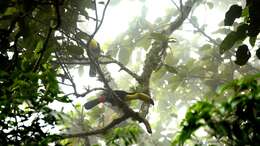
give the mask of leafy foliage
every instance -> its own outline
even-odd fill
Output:
[[[226,51],[230,49],[237,43],[241,43],[245,38],[249,37],[249,42],[253,48],[254,44],[255,46],[255,42],[260,31],[260,21],[259,23],[260,16],[259,18],[260,10],[260,5],[259,1],[253,0],[250,1],[246,1],[246,6],[242,11],[242,7],[237,5],[232,5],[228,11],[226,13],[224,22],[225,26],[232,26],[236,18],[238,18],[242,17],[244,20],[244,22],[240,23],[237,29],[237,31],[233,31],[228,34],[222,42],[220,46],[220,53],[224,53]],[[241,52],[237,52],[240,50],[239,48],[236,53],[241,55],[235,55],[237,56],[237,60],[235,63],[241,66],[246,64],[247,60],[251,57],[246,50],[242,55]]]
[[[260,88],[259,79],[260,75],[258,73],[257,75],[235,80],[227,84],[220,87],[219,92],[220,96],[231,95],[228,98],[228,100],[220,104],[217,102],[201,101],[196,103],[190,107],[182,123],[182,129],[180,133],[176,138],[172,145],[178,144],[183,145],[187,139],[191,139],[192,135],[195,131],[201,127],[205,127],[210,135],[216,138],[223,143],[230,145],[259,145],[260,143],[259,139],[260,135],[259,130],[259,126],[260,100]]]
[[[61,137],[49,133],[50,127],[55,127],[57,122],[56,112],[47,105],[56,100],[62,102],[71,102],[59,90],[57,77],[63,84],[70,80],[66,73],[59,68],[58,64],[68,64],[76,60],[85,61],[86,48],[74,40],[77,38],[87,42],[90,37],[78,28],[80,22],[91,20],[86,9],[96,9],[91,0],[34,0],[30,1],[22,0],[2,0],[0,12],[0,107],[0,144],[21,145],[44,145]],[[171,130],[168,126],[172,121],[176,120],[178,103],[185,104],[205,94],[209,97],[213,97],[211,91],[224,81],[232,79],[235,73],[243,75],[256,71],[250,66],[243,70],[229,63],[222,63],[232,57],[228,54],[221,57],[216,51],[217,47],[213,39],[207,44],[201,46],[202,37],[187,38],[181,33],[188,30],[177,32],[173,35],[177,40],[169,38],[159,32],[170,24],[175,16],[179,13],[176,9],[168,9],[165,17],[156,19],[154,25],[146,19],[146,9],[144,4],[142,16],[135,19],[129,24],[130,28],[116,39],[108,49],[107,53],[134,71],[139,72],[144,59],[142,54],[150,49],[155,41],[168,42],[169,48],[162,53],[160,59],[155,61],[163,61],[151,78],[151,85],[152,93],[158,102],[158,108],[154,108],[161,116],[154,121],[153,127],[155,132],[152,136],[145,136],[136,125],[116,128],[109,132],[107,137],[96,137],[106,141],[108,145],[130,145],[136,143],[143,143],[149,145],[168,145],[173,133],[160,134],[164,131]],[[245,22],[241,24],[235,29],[229,29],[217,30],[221,33],[231,32],[223,42],[221,49],[224,52],[242,42],[251,32],[249,41],[253,47],[258,37],[253,35],[259,26],[255,22],[258,18],[258,5],[248,4],[242,11],[241,17],[234,13],[240,8],[230,11],[227,16],[229,23],[233,23],[239,17],[245,18]],[[92,129],[90,125],[104,122],[100,113],[105,112],[100,110],[85,112],[77,105],[76,113],[69,113],[61,119],[68,133],[86,132]],[[188,116],[193,120],[203,119],[210,116],[206,113],[211,111],[213,103],[202,103],[194,108],[204,111],[198,117]],[[89,138],[72,139],[63,140],[62,144],[70,143],[75,145],[86,144]],[[204,3],[211,9],[220,6],[230,5],[230,1],[215,2],[210,0]],[[118,87],[128,89],[132,80],[125,78],[116,80]],[[207,29],[206,25],[199,26],[201,21],[197,20],[193,35],[195,36]],[[202,124],[195,123],[188,132],[191,133]],[[237,61],[244,53],[237,53]],[[114,5],[118,4],[121,0],[113,0]],[[77,67],[83,70],[83,66],[77,64]],[[76,67],[71,64],[63,67]],[[255,53],[259,58],[259,50]],[[248,3],[256,3],[249,0]],[[242,64],[247,63],[244,59]],[[165,140],[159,141],[160,137]],[[196,17],[192,16],[194,22]],[[183,137],[188,138],[189,134]],[[200,54],[197,59],[196,54]],[[99,3],[103,5],[104,1]]]
[[[223,53],[233,47],[234,44],[238,41],[243,41],[246,37],[246,33],[248,26],[246,25],[240,25],[237,29],[237,31],[233,31],[229,33],[223,41],[220,46],[220,53]]]
[[[58,67],[52,65],[51,60],[55,58],[53,55],[58,48],[65,48],[62,52],[69,56],[83,55],[83,51],[68,41],[65,43],[60,43],[63,37],[55,35],[54,31],[58,29],[68,33],[77,27],[78,16],[81,15],[87,17],[87,13],[84,8],[93,8],[91,1],[86,0],[81,4],[82,1],[72,1],[68,0],[62,1],[51,0],[41,1],[35,0],[31,1],[23,0],[6,0],[0,2],[1,7],[0,12],[0,101],[0,139],[1,145],[46,145],[50,142],[56,140],[61,137],[49,132],[48,129],[53,128],[57,123],[56,112],[47,106],[54,101],[58,101],[66,103],[71,102],[69,98],[63,95],[59,88],[57,77]],[[67,44],[72,45],[66,49]],[[67,24],[61,23],[67,20]],[[70,49],[74,51],[69,52]]]
[[[118,128],[113,129],[113,131],[106,136],[106,144],[110,146],[129,146],[133,144],[137,143],[139,135],[141,134],[141,130],[139,126],[134,124],[129,124],[129,125],[121,127],[116,127]]]

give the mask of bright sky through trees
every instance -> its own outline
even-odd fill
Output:
[[[5,145],[40,145],[44,146],[53,143],[58,145],[99,146],[172,146],[185,144],[192,145],[260,145],[258,124],[260,109],[259,103],[260,51],[259,45],[260,21],[260,1],[232,0],[116,0],[48,0],[43,1],[35,0],[31,2],[27,0],[6,0],[0,2],[0,125],[0,144]]]

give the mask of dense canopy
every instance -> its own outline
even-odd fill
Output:
[[[260,2],[256,0],[233,0],[229,1],[199,0],[166,0],[162,1],[144,0],[1,0],[0,4],[0,145],[38,145],[131,146],[206,145],[260,145],[260,61],[260,48],[258,35],[260,31]]]

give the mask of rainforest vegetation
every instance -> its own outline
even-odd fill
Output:
[[[258,35],[260,31],[260,0],[165,0],[161,1],[143,0],[0,0],[0,140],[0,145],[9,146],[49,145],[92,146],[167,146],[189,145],[206,146],[212,145],[221,146],[255,146],[260,144],[260,41]]]

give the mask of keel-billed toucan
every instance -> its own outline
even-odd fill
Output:
[[[100,46],[98,42],[93,39],[92,39],[90,43],[89,44],[89,48],[91,51],[91,56],[92,56],[94,60],[98,60],[99,57],[101,52]],[[90,77],[95,77],[96,75],[96,71],[97,73],[96,68],[96,66],[92,63],[90,63],[90,67],[89,74]]]
[[[155,105],[151,97],[144,93],[129,93],[125,91],[121,90],[114,90],[113,92],[123,101],[127,101],[134,100],[136,99],[141,100],[149,104]],[[90,109],[92,108],[100,103],[108,102],[112,104],[112,106],[116,105],[116,97],[113,97],[111,93],[109,94],[108,92],[104,92],[102,95],[97,98],[90,101],[84,104],[84,106],[86,109]]]

